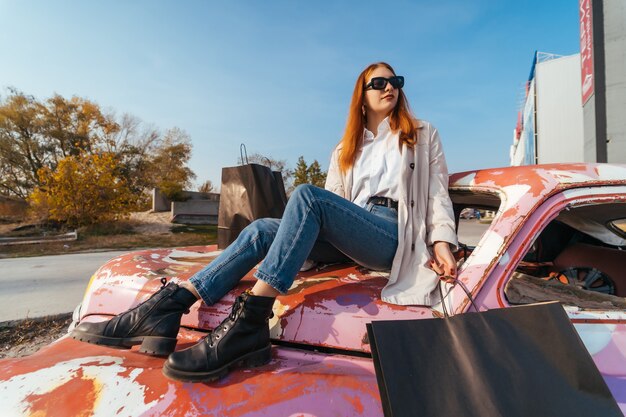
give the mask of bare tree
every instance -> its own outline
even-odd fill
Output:
[[[199,192],[208,193],[214,192],[214,186],[211,180],[206,180],[198,189]]]

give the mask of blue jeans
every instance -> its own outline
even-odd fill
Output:
[[[296,275],[306,259],[327,263],[352,260],[361,265],[374,270],[390,269],[397,247],[397,211],[391,208],[369,204],[363,208],[325,189],[306,184],[297,187],[288,201],[282,219],[265,218],[254,221],[243,230],[234,242],[206,267],[189,279],[205,302],[210,306],[236,286],[240,279],[263,259],[263,263],[253,275],[282,293],[286,293],[291,286]]]

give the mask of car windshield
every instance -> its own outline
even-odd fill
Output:
[[[626,212],[626,203],[599,203],[597,204],[584,204],[566,208],[541,231],[519,264],[505,288],[507,299],[514,304],[521,304],[546,301],[559,301],[565,304],[589,309],[618,310],[626,310],[626,277],[623,273],[623,268],[626,263],[625,239],[624,228],[626,222],[622,214]]]

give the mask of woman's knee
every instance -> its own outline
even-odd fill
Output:
[[[305,199],[309,200],[315,196],[321,189],[318,187],[311,184],[299,184],[291,194],[290,199]]]
[[[255,220],[243,229],[238,238],[252,244],[259,245],[267,252],[273,241],[276,235],[280,221],[279,219],[265,218]]]
[[[271,218],[262,218],[255,220],[243,229],[253,234],[259,233],[263,234],[264,233],[270,233],[275,234],[278,228],[280,220]]]

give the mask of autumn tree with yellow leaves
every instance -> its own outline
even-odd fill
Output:
[[[34,209],[47,215],[49,219],[59,221],[70,226],[82,226],[125,217],[133,207],[134,197],[125,179],[120,175],[116,158],[113,153],[91,154],[83,153],[78,155],[67,156],[60,161],[54,171],[47,167],[41,168],[38,173],[39,179],[41,185],[31,194],[29,199]]]
[[[127,114],[120,116],[103,111],[95,102],[79,97],[65,98],[57,94],[43,101],[10,88],[9,95],[0,101],[0,196],[15,197],[29,200],[34,209],[44,217],[76,225],[93,223],[123,215],[130,210],[141,208],[148,198],[148,191],[155,187],[163,188],[167,195],[175,198],[195,175],[187,166],[192,150],[190,137],[182,129],[172,128],[162,133],[154,127],[146,127],[139,119]]]

